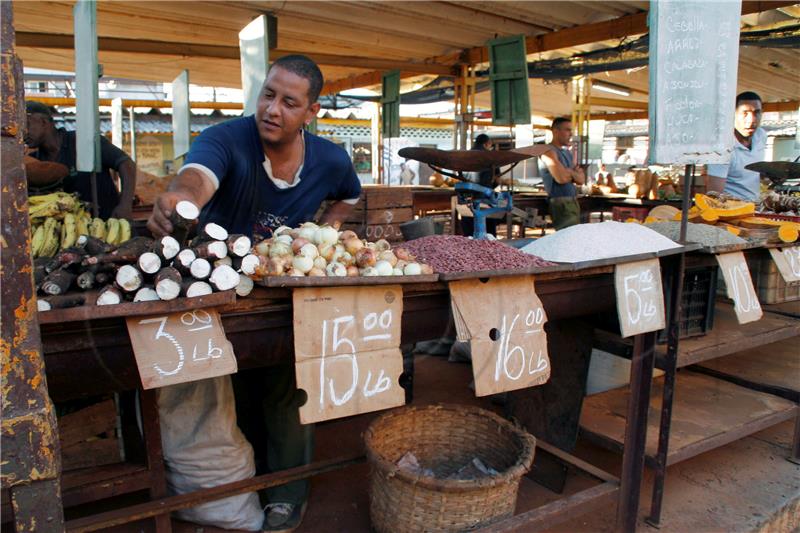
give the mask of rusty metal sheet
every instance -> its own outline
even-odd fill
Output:
[[[4,137],[15,137],[21,134],[25,119],[24,108],[24,100],[15,97],[18,90],[17,83],[23,79],[21,62],[14,56],[8,54],[8,50],[3,45],[3,52],[0,56],[0,134]],[[4,9],[2,18],[6,18]]]

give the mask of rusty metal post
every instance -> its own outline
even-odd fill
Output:
[[[2,299],[0,354],[2,361],[0,384],[2,392],[2,469],[0,483],[4,489],[9,489],[16,531],[56,532],[64,529],[63,513],[60,494],[60,450],[54,408],[47,392],[32,274],[26,178],[23,163],[24,104],[22,66],[15,53],[12,2],[1,2],[0,23],[2,101],[0,105],[0,138],[3,166],[0,179],[2,219],[1,293]]]

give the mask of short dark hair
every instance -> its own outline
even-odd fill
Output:
[[[551,130],[555,129],[562,124],[566,122],[572,122],[571,118],[565,117],[558,117],[553,120],[553,121],[551,125]]]
[[[750,91],[746,91],[737,95],[735,105],[737,108],[741,102],[746,101],[757,101],[762,102],[761,97],[757,93]]]
[[[53,114],[51,108],[41,102],[28,100],[30,101],[26,101],[26,114],[37,114],[42,115],[46,118],[51,122],[53,122]]]
[[[475,147],[481,147],[490,140],[489,136],[486,134],[482,133],[478,135],[475,137],[473,145]]]
[[[270,68],[278,66],[308,80],[309,84],[308,96],[311,103],[317,102],[323,86],[324,81],[322,73],[318,65],[311,59],[305,55],[297,54],[291,54],[282,57],[273,62]]]

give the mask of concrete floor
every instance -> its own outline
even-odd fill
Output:
[[[668,469],[661,532],[698,532],[793,531],[800,527],[800,467],[786,460],[791,442],[793,422],[779,425],[726,446],[672,466]],[[360,465],[341,471],[333,472],[314,478],[308,511],[299,532],[369,532],[368,465]],[[468,386],[471,380],[471,366],[449,363],[443,358],[421,356],[416,359],[415,404],[442,402],[477,405],[493,409],[489,400],[476,398]],[[369,414],[318,425],[316,459],[331,458],[362,445],[361,434],[376,414]],[[614,532],[615,506],[607,506],[582,516],[578,516],[552,530],[562,532]],[[527,478],[522,479],[516,512],[524,512],[560,497]],[[614,474],[619,475],[620,457],[581,442],[575,454]],[[649,509],[652,472],[646,471],[640,510],[640,531],[657,531],[642,520]],[[595,484],[591,478],[572,473],[568,478],[565,493],[573,493]],[[174,521],[174,531],[184,533],[209,533],[223,530]],[[152,530],[148,522],[114,529],[123,532]]]

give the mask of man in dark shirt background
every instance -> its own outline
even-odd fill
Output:
[[[76,134],[56,127],[51,111],[45,104],[29,100],[26,104],[27,124],[25,139],[26,145],[30,151],[29,155],[41,161],[55,162],[64,165],[68,170],[67,176],[62,179],[55,177],[48,183],[29,180],[29,189],[44,191],[61,189],[67,192],[76,192],[82,201],[93,202],[90,173],[76,171]],[[101,160],[101,169],[96,175],[99,216],[104,219],[113,218],[130,218],[136,183],[136,165],[126,153],[101,136],[100,140]],[[122,184],[120,192],[109,170],[114,170],[119,174]]]

